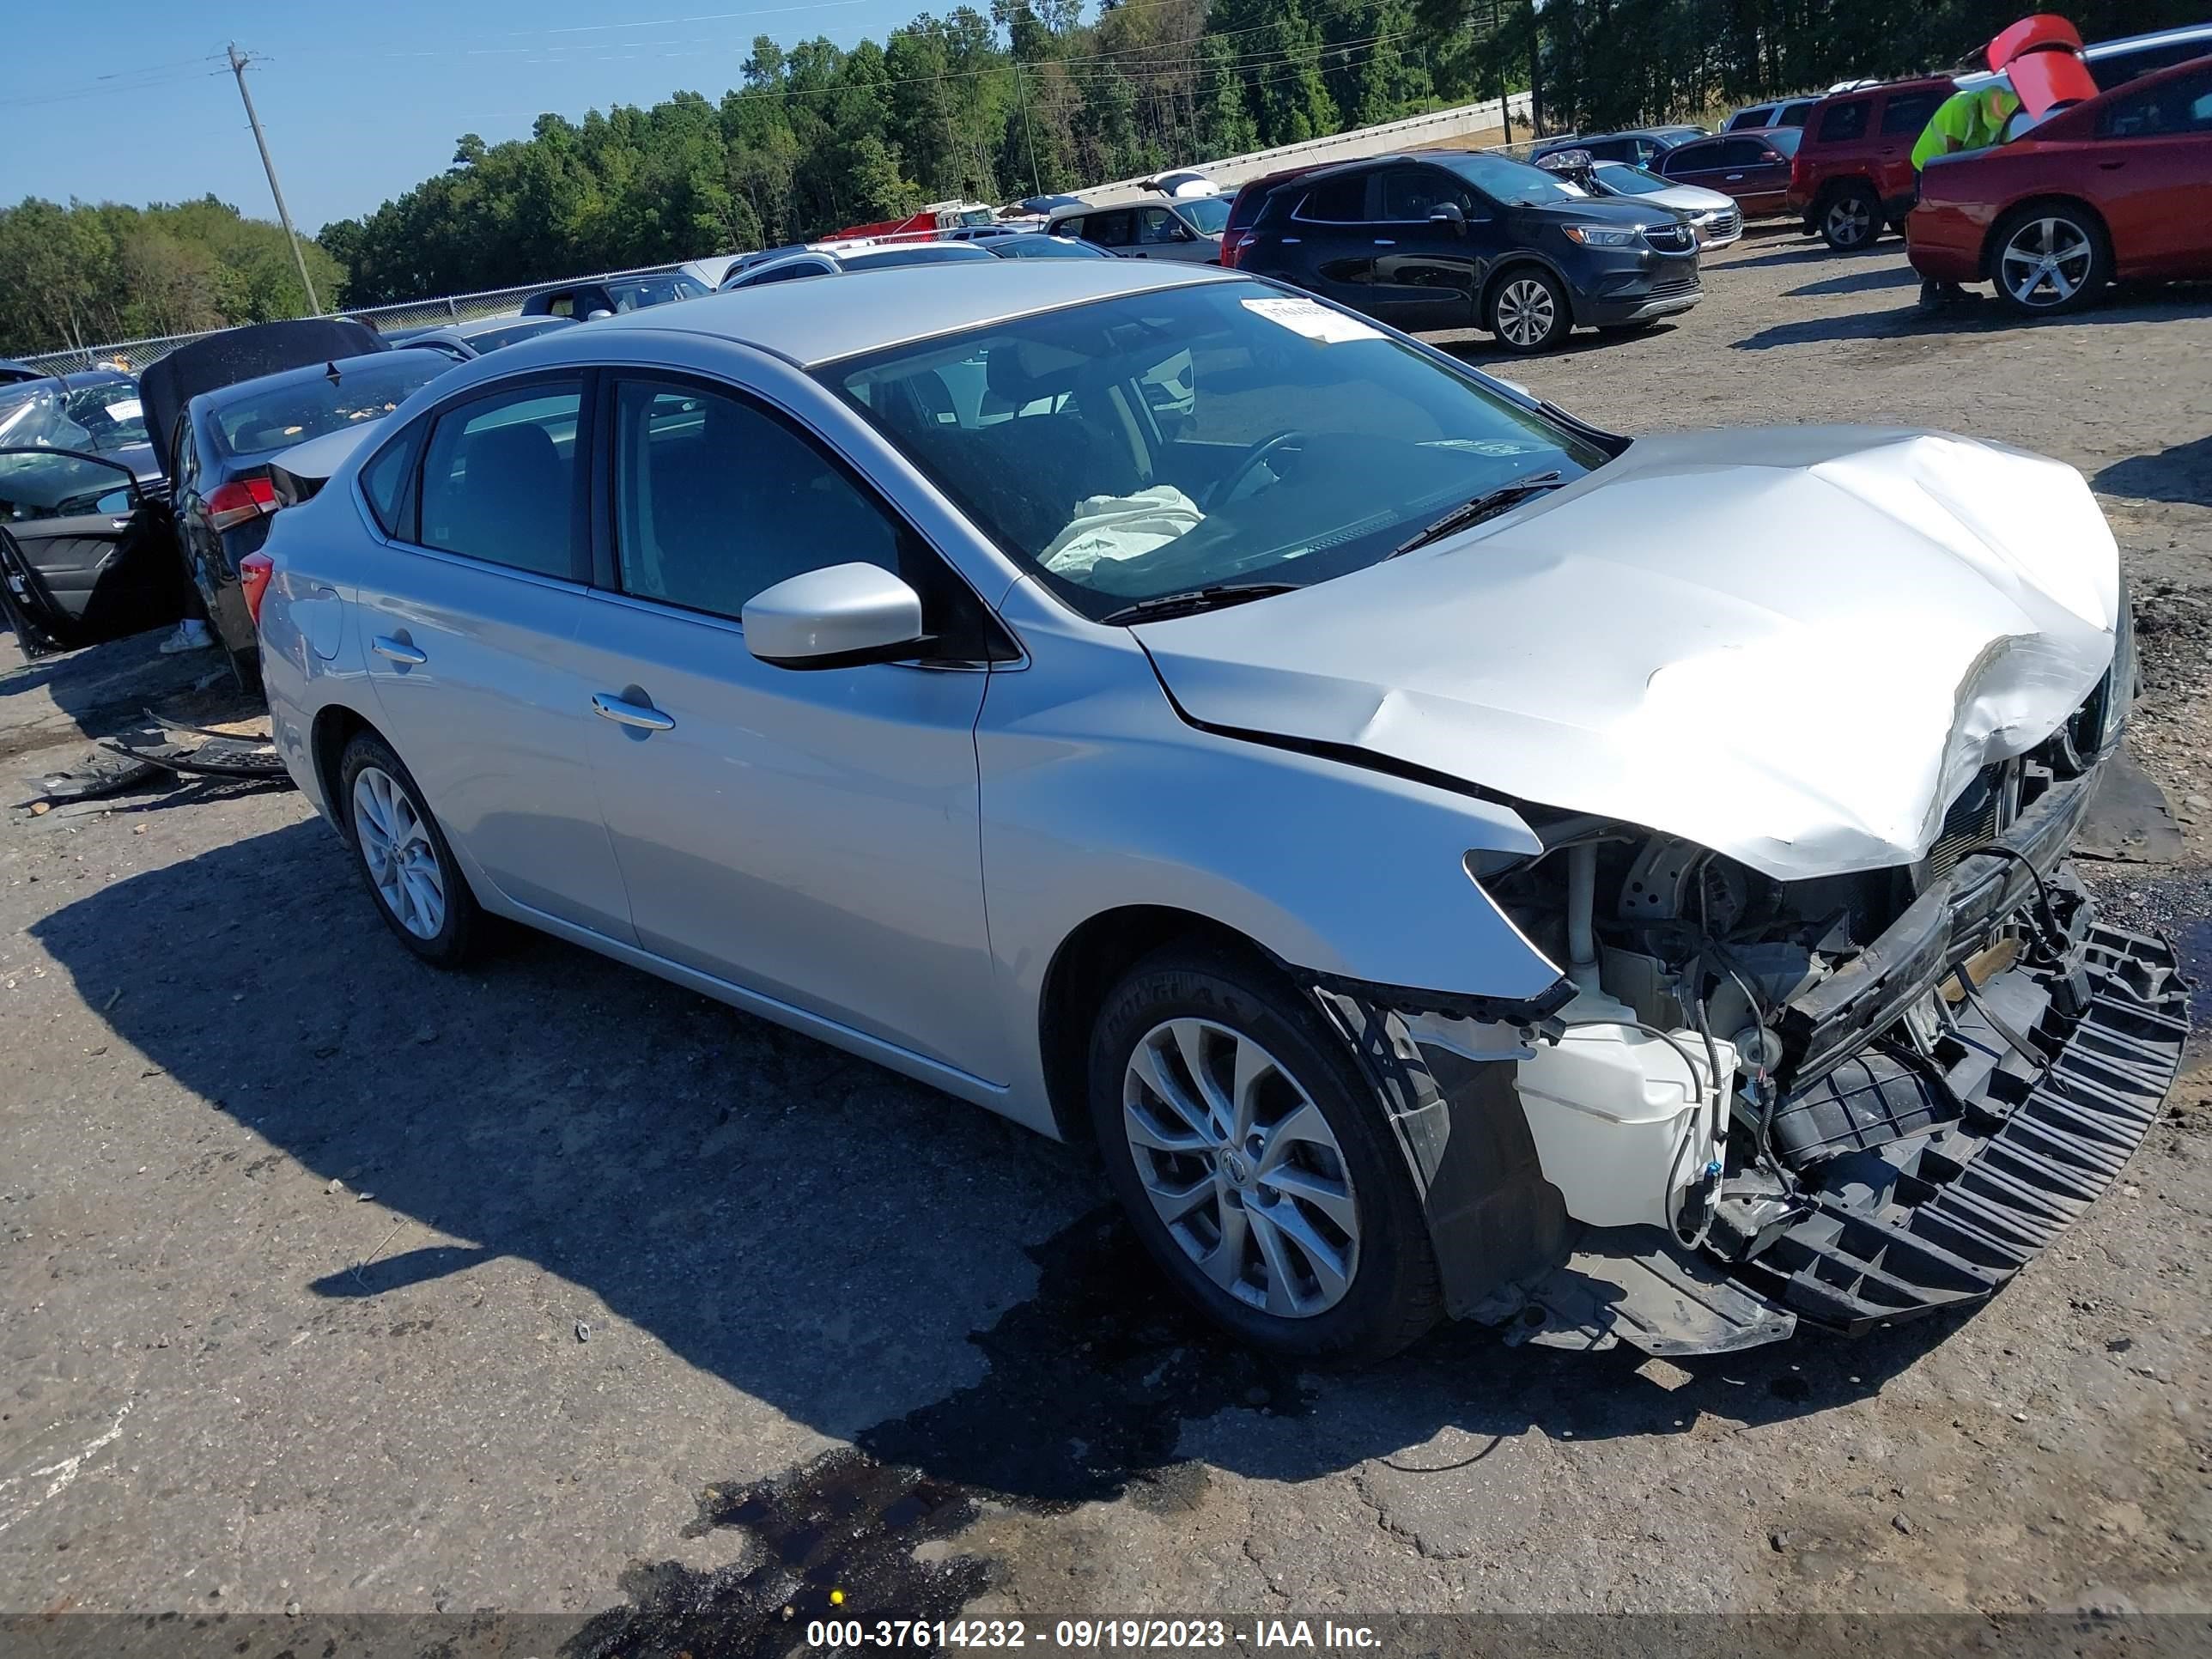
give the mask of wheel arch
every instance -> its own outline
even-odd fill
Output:
[[[2117,264],[2109,227],[2100,212],[2083,198],[2062,191],[2045,191],[2023,196],[1995,216],[1984,238],[1977,264],[1983,280],[1996,281],[1995,263],[1998,248],[2017,222],[2038,210],[2057,208],[2080,214],[2102,244],[2109,269]]]
[[[1499,287],[1516,272],[1532,268],[1540,270],[1560,286],[1567,299],[1571,319],[1579,323],[1577,289],[1554,262],[1534,249],[1516,249],[1495,261],[1477,294],[1477,325],[1488,328],[1492,302]]]
[[[310,727],[309,754],[324,800],[329,805],[331,819],[343,836],[351,836],[338,791],[340,765],[346,749],[358,734],[366,731],[389,743],[367,718],[349,705],[334,702],[316,712]]]
[[[1061,1139],[1081,1146],[1093,1143],[1087,1094],[1088,1060],[1095,1018],[1114,985],[1141,959],[1172,944],[1203,944],[1270,974],[1282,972],[1276,958],[1255,939],[1221,921],[1176,906],[1133,902],[1093,915],[1074,928],[1055,950],[1043,977],[1037,1010],[1039,1049],[1051,1119]]]

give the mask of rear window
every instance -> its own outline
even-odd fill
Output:
[[[1944,94],[1934,90],[1893,94],[1887,100],[1880,129],[1885,136],[1909,135],[1917,137],[1925,128],[1943,100]]]
[[[1851,141],[1863,137],[1867,131],[1870,105],[1869,99],[1856,99],[1830,106],[1821,112],[1817,132],[1818,139],[1824,143]]]
[[[1178,203],[1176,209],[1183,218],[1202,234],[1210,235],[1219,234],[1228,224],[1229,204],[1219,197],[1190,200]]]
[[[335,382],[325,373],[290,378],[259,388],[249,387],[225,401],[215,412],[213,422],[222,447],[232,455],[255,454],[282,449],[362,421],[381,419],[421,386],[453,366],[446,358],[429,351],[401,351],[380,359],[358,360],[343,369]]]
[[[1761,106],[1741,111],[1729,122],[1729,130],[1755,129],[1767,125],[1774,112],[1771,106]]]

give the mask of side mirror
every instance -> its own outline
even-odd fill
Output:
[[[587,313],[585,320],[588,321],[603,319],[612,317],[615,313],[605,308],[593,308]]]
[[[1429,216],[1431,222],[1449,225],[1458,234],[1465,234],[1468,222],[1465,214],[1457,204],[1447,201],[1440,204],[1432,210]]]
[[[922,633],[921,597],[901,578],[872,564],[850,562],[805,572],[764,590],[742,606],[741,619],[747,648],[755,658],[771,665],[795,670],[848,667],[927,654],[933,644]]]

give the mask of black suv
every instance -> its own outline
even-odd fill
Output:
[[[1437,149],[1397,155],[1314,171],[1275,187],[1232,260],[1238,269],[1282,279],[1407,331],[1485,327],[1509,350],[1528,354],[1556,348],[1577,324],[1606,330],[1634,328],[1694,305],[1701,296],[1695,234],[1671,210],[1623,200],[1591,198],[1553,173],[1492,155]]]

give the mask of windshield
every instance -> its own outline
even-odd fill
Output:
[[[969,242],[946,242],[909,245],[846,257],[846,267],[850,271],[929,264],[968,261],[992,257],[987,251]]]
[[[120,376],[89,386],[66,387],[51,379],[0,386],[0,444],[58,448],[104,453],[149,441],[136,380]]]
[[[222,447],[231,455],[252,454],[285,448],[356,422],[382,418],[418,388],[453,366],[431,351],[407,350],[343,364],[337,385],[322,373],[282,380],[263,386],[250,386],[214,410],[214,424]]]
[[[1499,156],[1477,154],[1431,157],[1495,201],[1516,205],[1540,205],[1564,203],[1584,198],[1583,191],[1545,169]]]
[[[1088,244],[1077,240],[1040,234],[1025,234],[993,240],[987,251],[1001,258],[1105,258],[1113,257]]]
[[[1785,156],[1795,157],[1803,137],[1802,127],[1784,127],[1762,133],[1762,138],[1774,149]]]
[[[1223,231],[1228,222],[1230,204],[1224,198],[1212,197],[1176,202],[1175,210],[1203,234],[1218,235]]]
[[[1644,195],[1674,187],[1677,184],[1638,167],[1620,162],[1600,162],[1594,167],[1594,176],[1600,185],[1608,192],[1624,195]]]
[[[1254,580],[1308,586],[1374,563],[1449,508],[1529,474],[1555,468],[1571,478],[1604,463],[1605,454],[1452,368],[1346,313],[1259,284],[1237,281],[1122,295],[852,359],[819,371],[992,536],[1084,615],[1100,618],[1136,600]]]
[[[546,317],[532,317],[510,320],[498,326],[471,330],[464,336],[471,347],[482,355],[538,334],[572,325],[572,319]]]
[[[709,290],[692,279],[679,273],[606,283],[607,291],[615,301],[617,312],[627,312],[676,301],[700,297]]]

